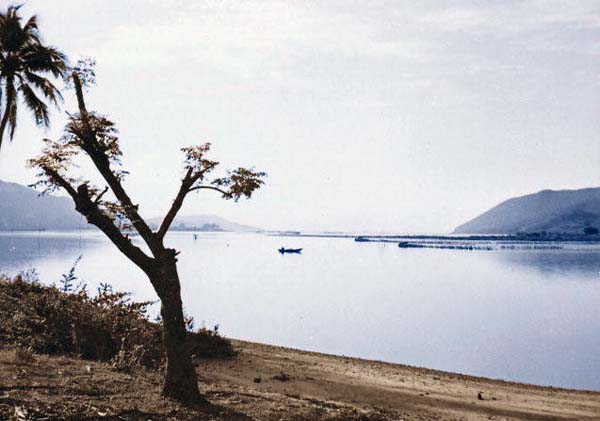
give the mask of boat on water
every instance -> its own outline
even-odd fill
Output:
[[[301,253],[303,249],[302,248],[296,249],[286,248],[282,247],[278,249],[279,253],[283,254],[288,253],[294,253],[299,254]]]

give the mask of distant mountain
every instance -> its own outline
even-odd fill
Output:
[[[537,193],[510,199],[500,204],[479,216],[456,228],[453,233],[460,234],[513,234],[519,232],[542,232],[583,234],[585,227],[591,227],[600,228],[600,188],[587,188],[576,190],[562,190],[558,191],[546,190]]]
[[[69,199],[49,195],[41,196],[35,190],[19,184],[0,181],[0,230],[64,230],[88,228],[87,222],[75,211],[73,202]]]
[[[187,230],[210,231],[224,231],[247,232],[253,232],[260,231],[260,229],[255,227],[244,225],[229,221],[216,215],[208,214],[202,214],[204,215],[180,216],[176,217],[171,226],[171,230]],[[150,225],[155,228],[159,226],[162,221],[162,218],[159,217],[148,220]]]
[[[93,229],[82,216],[77,213],[72,202],[69,198],[48,195],[40,196],[38,192],[31,188],[15,183],[0,181],[0,230],[60,230]],[[215,215],[197,215],[195,216],[178,216],[172,225],[171,229],[176,230],[225,231],[251,232],[259,231],[258,228],[235,223]],[[163,218],[151,218],[148,223],[154,227],[158,227]]]

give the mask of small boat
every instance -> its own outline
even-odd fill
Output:
[[[298,254],[302,252],[303,249],[302,248],[296,249],[286,248],[282,247],[278,249],[278,252],[282,254],[287,253],[294,253]]]

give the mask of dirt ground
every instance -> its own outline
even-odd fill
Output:
[[[14,349],[0,349],[0,419],[13,420],[278,420],[527,420],[600,420],[600,393],[531,386],[411,367],[300,351],[240,341],[233,341],[240,354],[231,360],[197,360],[201,389],[212,405],[193,409],[185,408],[160,398],[161,372],[142,370],[129,374],[113,372],[109,364],[63,357],[35,355],[32,361],[16,359]]]

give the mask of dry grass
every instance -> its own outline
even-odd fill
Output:
[[[130,371],[139,366],[158,369],[163,359],[163,354],[160,322],[151,322],[146,315],[150,302],[132,302],[127,293],[115,292],[106,285],[93,296],[84,288],[71,289],[66,292],[54,286],[46,286],[20,275],[13,278],[0,277],[0,314],[11,316],[0,318],[0,344],[15,345],[22,352],[26,349],[33,352],[55,355],[70,355],[94,360],[111,361],[116,370]],[[189,333],[189,344],[192,354],[201,357],[230,357],[234,355],[233,346],[215,331],[201,329]]]

